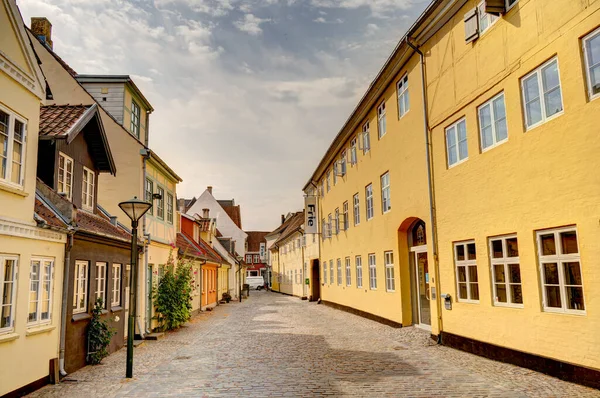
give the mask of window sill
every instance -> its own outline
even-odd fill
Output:
[[[546,118],[539,122],[535,124],[530,126],[526,126],[526,131],[524,132],[529,132],[552,121],[557,118],[558,118],[563,115],[564,115],[565,110],[564,109],[564,103],[563,106],[563,110],[551,116]]]
[[[26,336],[32,336],[53,331],[56,327],[57,326],[47,325],[43,325],[45,326],[40,326],[31,328],[26,331]]]
[[[111,308],[111,312],[113,313],[122,311],[123,309],[123,307],[119,306],[112,306]]]
[[[582,316],[586,316],[587,314],[585,310],[569,310],[557,308],[545,307],[543,309],[544,314],[545,313],[552,314],[567,315]]]
[[[519,309],[523,309],[525,305],[521,304],[512,304],[496,302],[494,303],[494,307],[507,308]]]
[[[448,165],[448,170],[453,168],[459,165],[468,161],[468,157],[463,159],[462,159],[456,162],[451,165]]]
[[[474,304],[479,304],[479,300],[473,300],[463,299],[459,299],[458,298],[457,303]]]
[[[21,336],[19,334],[11,332],[3,335],[0,335],[0,343],[2,343],[12,341],[17,339]]]
[[[481,151],[482,154],[490,151],[502,145],[503,144],[508,142],[508,138],[507,138],[503,140],[495,143],[485,148],[482,148]]]
[[[28,197],[29,193],[25,192],[23,188],[24,187],[18,187],[0,180],[0,190],[1,190],[20,196],[24,197]]]
[[[85,321],[83,320],[91,319],[91,315],[87,313],[84,312],[82,313],[73,314],[71,321],[74,322]]]

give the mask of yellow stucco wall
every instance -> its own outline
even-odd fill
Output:
[[[426,44],[429,106],[431,110],[434,170],[440,246],[439,255],[442,292],[453,296],[453,308],[442,312],[444,331],[478,340],[593,368],[600,369],[600,349],[595,338],[600,326],[600,304],[594,289],[600,282],[597,260],[600,255],[600,231],[599,227],[600,177],[596,171],[600,166],[597,115],[600,110],[600,101],[588,101],[580,38],[600,26],[600,1],[568,1],[520,0],[517,5],[472,44],[465,44],[463,16],[476,2],[470,0],[453,20]],[[545,312],[542,305],[542,291],[535,234],[537,230],[562,226],[577,226],[586,312],[576,315]],[[563,98],[564,112],[559,116],[529,131],[524,126],[520,79],[553,56],[557,56]],[[518,239],[523,296],[523,309],[494,306],[488,238],[504,234],[516,234]],[[480,299],[478,303],[456,302],[457,292],[452,242],[472,239],[476,242]],[[509,141],[483,153],[480,149],[477,107],[503,90],[505,98]],[[455,167],[447,168],[445,142],[445,127],[466,116],[469,159]]]

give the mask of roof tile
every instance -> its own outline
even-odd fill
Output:
[[[39,136],[58,137],[65,136],[69,130],[92,105],[49,105],[49,106],[40,106],[40,119]]]

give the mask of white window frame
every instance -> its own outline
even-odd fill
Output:
[[[362,139],[363,151],[363,155],[367,154],[370,150],[370,126],[368,121],[363,125],[362,132]]]
[[[351,280],[352,282],[351,275],[351,261],[350,257],[346,257],[345,260],[345,272],[346,282],[346,286],[351,286]]]
[[[343,151],[342,151],[339,162],[339,166],[340,176],[345,176],[347,172],[347,151],[345,150]]]
[[[328,232],[327,236],[328,238],[332,238],[332,233],[333,219],[331,213],[329,213],[328,216]]]
[[[88,289],[89,267],[89,262],[87,261],[77,260],[75,264],[74,283],[73,308],[73,314],[83,313],[87,312],[88,308]],[[82,267],[83,269],[83,278],[82,275]]]
[[[330,282],[329,280],[330,285],[333,285],[334,283],[334,272],[333,263],[333,259],[331,259],[330,261],[329,259],[330,273]]]
[[[144,192],[145,200],[145,201],[149,203],[153,203],[154,185],[155,185],[153,180],[147,177],[146,176]],[[148,211],[149,214],[152,215],[154,214],[154,206],[152,206]]]
[[[166,208],[166,218],[168,223],[173,224],[174,208],[174,197],[172,193],[167,192],[166,197],[167,195]]]
[[[581,288],[584,301],[586,307],[583,277],[583,273],[581,265],[579,234],[576,227],[566,227],[562,228],[549,229],[536,231],[536,237],[538,249],[538,255],[539,269],[543,301],[543,310],[546,312],[563,313],[581,315],[586,315],[586,309],[580,310],[567,308],[566,281],[563,263],[575,262],[579,263],[579,271],[581,274]],[[545,263],[556,263],[558,268],[559,285],[561,304],[561,308],[547,306],[547,298],[544,268]],[[563,254],[563,249],[560,234],[566,232],[575,232],[577,239],[577,254]],[[554,233],[554,238],[556,251],[556,255],[543,255],[541,239],[542,235],[548,235]],[[579,285],[567,285],[570,286],[575,286],[579,287]]]
[[[510,0],[506,0],[506,12],[507,12],[511,9],[517,4],[519,0],[515,0],[512,4],[510,4]]]
[[[338,258],[336,261],[337,273],[337,285],[340,286],[342,285],[342,269],[341,258]]]
[[[384,251],[384,257],[386,276],[386,292],[395,292],[395,271],[394,266],[393,251]]]
[[[141,110],[138,104],[132,98],[130,125],[130,131],[136,138],[140,139],[141,123]]]
[[[509,265],[517,264],[519,267],[519,274],[520,272],[520,256],[508,257],[507,243],[505,242],[509,239],[517,239],[517,246],[518,244],[518,239],[516,234],[515,234],[501,236],[491,237],[488,240],[492,280],[493,302],[494,306],[498,306],[520,308],[524,308],[523,303],[514,303],[513,300],[511,286],[518,285],[521,287],[521,296],[523,296],[523,287],[522,278],[520,275],[521,282],[517,283],[510,282],[509,277]],[[503,284],[506,290],[507,302],[498,302],[497,285]],[[493,241],[501,241],[503,254],[503,257],[499,258],[494,258]],[[503,266],[505,282],[500,282],[496,281],[495,265]]]
[[[381,189],[381,195],[382,213],[385,214],[391,211],[391,193],[390,186],[391,184],[390,179],[390,175],[389,170],[380,177]]]
[[[478,119],[480,140],[480,147],[482,153],[486,152],[508,141],[509,134],[508,133],[508,127],[506,109],[506,104],[505,99],[504,92],[501,92],[477,108]],[[504,108],[505,113],[504,117],[504,121],[506,129],[507,135],[503,140],[497,141],[497,127],[498,121],[496,118],[496,111],[494,107],[494,102],[500,98],[502,96],[502,101]],[[484,136],[481,113],[484,108],[489,107],[490,111],[491,124],[492,134],[493,143],[484,148]]]
[[[330,192],[331,188],[331,172],[332,171],[328,170],[326,176],[326,191],[329,192]]]
[[[343,204],[342,217],[343,215],[343,230],[346,231],[349,229],[349,217],[348,219],[349,213],[349,205],[348,201],[345,201]]]
[[[7,141],[6,156],[0,153],[0,163],[4,157],[6,160],[6,165],[5,176],[0,175],[0,183],[17,188],[23,188],[24,183],[27,152],[27,124],[26,120],[12,112],[7,108],[0,105],[0,111],[8,116],[8,123],[6,126],[7,132],[6,137]],[[21,151],[20,174],[18,178],[19,182],[13,182],[12,169],[13,163],[15,163],[13,156],[15,139],[14,130],[16,121],[20,122],[23,126],[21,145]]]
[[[95,187],[95,172],[87,167],[83,166],[82,189],[82,207],[87,210],[93,210],[94,205]]]
[[[256,263],[260,263],[260,255],[256,254],[254,255],[253,256],[253,262]]]
[[[106,262],[96,262],[95,267],[96,274],[95,279],[95,300],[101,297],[103,304],[103,308],[107,307],[106,293],[107,281],[107,270],[108,270]],[[101,272],[99,272],[99,268],[102,268]]]
[[[407,73],[397,82],[398,114],[398,120],[399,120],[410,111],[410,107],[409,93],[408,88],[409,88],[408,81],[408,75]],[[404,103],[405,107],[404,113],[401,108],[403,107],[400,105]]]
[[[340,219],[340,213],[339,208],[336,208],[335,210],[334,227],[335,233],[337,236],[340,232],[340,222],[339,217]]]
[[[323,285],[327,284],[327,269],[328,263],[326,259],[323,263]]]
[[[370,290],[377,290],[377,277],[376,260],[376,256],[374,253],[370,253],[369,255],[368,253],[369,273],[369,286]]]
[[[561,80],[560,68],[557,55],[541,65],[537,67],[532,71],[520,79],[521,94],[523,103],[523,113],[525,120],[525,126],[527,131],[531,130],[556,118],[564,114],[564,102],[562,85]],[[561,96],[561,110],[551,116],[547,116],[546,112],[545,89],[543,85],[542,72],[543,69],[549,66],[556,61],[556,65],[559,85],[557,86],[560,91]],[[541,114],[542,118],[539,122],[530,125],[528,120],[527,111],[527,104],[525,94],[525,81],[534,76],[536,76],[538,87],[538,93],[539,97]],[[553,91],[556,87],[552,89]]]
[[[73,188],[73,182],[74,162],[72,158],[65,154],[59,151],[59,172],[57,178],[57,189],[59,193],[65,193],[68,200],[72,202]],[[60,177],[60,161],[62,157],[64,160],[64,168],[63,175],[64,181],[61,182]],[[70,180],[68,180],[68,170],[67,166],[70,162]]]
[[[362,257],[359,255],[355,257],[356,278],[356,282],[357,288],[361,288],[363,287],[363,283],[362,262]]]
[[[165,189],[159,185],[157,183],[157,192],[160,196],[160,198],[156,200],[156,206],[157,210],[156,215],[158,219],[164,220],[165,218]]]
[[[468,132],[466,126],[466,119],[467,118],[463,117],[445,129],[446,148],[447,156],[447,160],[448,168],[454,167],[462,163],[467,161],[469,157],[468,152]],[[467,144],[467,153],[465,157],[461,159],[460,156],[460,149],[459,151],[460,144],[458,136],[458,127],[460,123],[465,123],[465,140]],[[448,137],[449,133],[453,135],[455,140],[455,150],[457,162],[450,163],[450,153],[451,149],[449,145]]]
[[[111,306],[116,307],[121,306],[122,272],[122,264],[116,263],[112,263],[112,293]],[[115,274],[115,270],[119,270],[116,272]]]
[[[590,65],[589,53],[588,52],[587,43],[593,39],[600,40],[600,28],[598,28],[583,38],[582,43],[582,47],[584,55],[585,63],[585,69],[586,79],[588,91],[588,96],[590,101],[595,99],[600,98],[600,91],[594,95],[592,85],[591,76],[590,72],[593,67],[600,68],[600,63],[594,65]]]
[[[356,163],[357,165],[357,137],[355,137],[351,140],[350,157],[350,162],[352,168]]]
[[[386,134],[387,133],[387,129],[386,110],[385,101],[382,101],[378,107],[377,110],[377,117],[378,137],[379,139],[383,138]]]
[[[472,299],[471,284],[475,282],[470,281],[469,267],[476,267],[477,273],[477,277],[478,295],[480,298],[479,279],[479,273],[477,267],[477,248],[474,240],[470,240],[466,241],[456,242],[453,245],[455,267],[456,287],[457,288],[456,297],[458,302],[473,303],[479,303],[479,299]],[[468,244],[475,244],[476,258],[469,260],[468,257]],[[466,283],[467,291],[467,299],[460,298],[460,283]],[[457,248],[458,246],[464,246],[465,259],[458,261]],[[458,267],[465,267],[465,282],[459,282],[459,274]]]
[[[248,254],[246,256],[246,263],[248,264],[252,264],[252,255]],[[285,249],[285,246],[284,247]]]
[[[485,12],[486,2],[487,1],[483,0],[477,6],[478,30],[480,35],[481,35],[492,27],[500,18],[499,16],[491,14]],[[483,19],[487,19],[488,25],[483,29],[481,28]]]
[[[367,221],[371,220],[374,216],[373,199],[373,191],[372,184],[368,184],[365,188],[366,206],[366,219]]]
[[[356,226],[360,224],[360,202],[359,193],[355,193],[353,197],[353,211],[354,225]]]
[[[15,255],[0,255],[0,320],[3,313],[3,309],[6,307],[10,307],[8,317],[10,321],[8,326],[2,327],[0,326],[0,334],[9,333],[13,332],[15,327],[16,300],[17,296],[18,267],[19,265],[19,256]],[[8,261],[14,261],[13,274],[11,275],[12,281],[6,281],[5,279],[6,269],[5,268]],[[4,292],[8,284],[12,284],[11,289],[12,294],[10,298],[10,304],[3,303]]]
[[[265,257],[266,249],[266,244],[264,243],[260,243],[259,250],[259,254],[261,258],[263,258]]]

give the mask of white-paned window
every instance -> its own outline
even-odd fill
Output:
[[[336,161],[334,161],[333,166],[333,184],[334,186],[337,185],[337,177],[339,172],[338,171],[338,162]]]
[[[101,299],[103,304],[103,308],[106,308],[107,303],[106,296],[106,284],[107,266],[107,262],[96,262],[95,287],[95,296],[96,300]]]
[[[264,258],[266,254],[266,244],[264,243],[260,243],[260,247],[259,252],[261,258]]]
[[[398,117],[399,119],[407,113],[409,109],[409,102],[408,79],[408,75],[406,74],[397,84],[398,108]]]
[[[389,172],[387,172],[381,176],[381,182],[382,204],[382,213],[386,213],[391,210],[391,204],[390,181],[390,177]]]
[[[111,306],[116,307],[121,305],[121,292],[122,270],[122,264],[112,264],[112,295]]]
[[[260,256],[258,255],[254,255],[253,257],[254,263],[260,263]]]
[[[327,282],[327,261],[324,261],[323,264],[323,283],[326,284]]]
[[[138,138],[140,137],[140,109],[138,105],[135,101],[132,100],[131,111],[131,122],[130,129],[132,134]]]
[[[88,261],[76,261],[75,267],[74,282],[73,310],[74,314],[86,312],[87,311],[88,301],[87,293],[88,291]]]
[[[486,6],[486,2],[482,1],[477,7],[477,11],[479,20],[479,33],[481,34],[494,24],[500,17],[496,15],[485,13]]]
[[[153,203],[153,192],[154,194],[153,187],[154,185],[152,180],[148,178],[146,179],[145,190],[145,201],[149,203]],[[153,214],[153,210],[154,206],[152,206],[148,211],[149,214]]]
[[[29,326],[47,323],[51,322],[52,298],[52,294],[53,286],[52,286],[54,267],[54,261],[50,259],[32,258],[31,262],[30,273],[29,307],[28,316],[28,324]]]
[[[369,272],[370,289],[374,291],[377,287],[377,283],[376,262],[376,258],[375,254],[368,254]]]
[[[526,123],[527,129],[537,126],[562,113],[563,109],[563,105],[558,62],[557,58],[553,58],[532,72],[521,79],[521,85]]]
[[[341,154],[341,155],[339,163],[339,168],[340,174],[341,176],[345,176],[347,171],[347,152],[344,150]]]
[[[360,212],[359,195],[357,192],[353,197],[353,208],[354,224],[355,226],[360,224]]]
[[[252,255],[248,255],[250,254],[246,255],[246,262],[247,264],[251,264],[252,262]]]
[[[343,204],[343,211],[342,220],[343,224],[342,227],[344,231],[348,230],[349,226],[349,218],[348,220],[349,212],[349,206],[348,201],[345,201]]]
[[[489,243],[491,270],[493,281],[494,304],[501,306],[515,306],[522,307],[523,303],[518,242],[516,235],[498,237],[490,238]]]
[[[337,269],[337,283],[340,287],[342,284],[342,267],[341,260],[342,259],[338,258],[336,263]]]
[[[95,173],[91,170],[86,167],[83,167],[82,200],[82,205],[84,209],[92,210],[94,205],[94,195],[95,177]]]
[[[167,222],[171,223],[172,224],[173,223],[174,201],[174,197],[171,193],[167,193],[167,201],[166,205],[167,211]]]
[[[386,284],[386,291],[391,292],[395,291],[395,273],[394,266],[393,251],[388,251],[384,253],[385,262]]]
[[[59,162],[58,185],[58,192],[66,194],[66,198],[69,200],[72,200],[73,168],[74,164],[73,159],[63,153],[59,153]]]
[[[357,138],[353,138],[351,141],[350,156],[350,162],[351,166],[355,165],[357,162]]]
[[[572,227],[537,232],[539,264],[543,289],[544,311],[575,313],[583,313],[585,309],[583,286],[577,230]]]
[[[336,208],[335,211],[334,228],[336,236],[340,231],[340,215],[339,208]]]
[[[351,286],[351,262],[350,257],[346,257],[345,260],[345,272],[346,282],[346,286]]]
[[[333,260],[331,260],[329,261],[330,271],[330,284],[332,285],[334,282],[334,273],[333,264]]]
[[[327,191],[328,193],[331,189],[331,171],[327,171],[326,180]]]
[[[25,153],[26,129],[26,122],[0,107],[0,180],[15,185],[22,186],[24,177]]]
[[[362,136],[363,154],[366,154],[370,149],[370,135],[369,122],[367,122],[363,125],[362,132]]]
[[[600,96],[600,27],[583,39],[583,49],[585,57],[587,82],[588,86],[589,97],[591,100]]]
[[[468,158],[467,134],[466,127],[466,121],[464,118],[445,129],[446,135],[447,154],[448,166],[450,167],[467,160]]]
[[[385,101],[379,105],[377,112],[378,112],[378,134],[379,138],[381,138],[385,135],[387,131],[386,118],[386,114]]]
[[[458,286],[458,297],[459,301],[470,302],[478,302],[479,300],[478,278],[476,258],[476,247],[474,241],[454,243],[454,250],[456,271],[456,275]]]
[[[356,282],[357,288],[361,288],[363,287],[362,274],[362,260],[361,256],[357,256],[355,257],[356,277]]]
[[[324,218],[322,218],[321,223],[321,237],[323,241],[327,236],[327,226]]]
[[[366,201],[366,217],[367,221],[373,218],[374,214],[373,203],[373,195],[372,184],[369,184],[365,189]]]
[[[164,219],[164,205],[165,201],[164,194],[164,190],[161,186],[157,186],[157,192],[160,196],[160,198],[156,200],[157,212],[157,217],[161,219]]]
[[[328,231],[327,229],[328,234],[327,234],[330,239],[332,236],[333,219],[331,214],[332,213],[328,214]]]
[[[9,332],[14,330],[15,307],[17,282],[17,278],[18,256],[4,256],[0,255],[0,333]]]
[[[504,142],[508,139],[508,137],[504,93],[501,93],[478,108],[479,123],[481,144],[482,151],[490,149]]]

